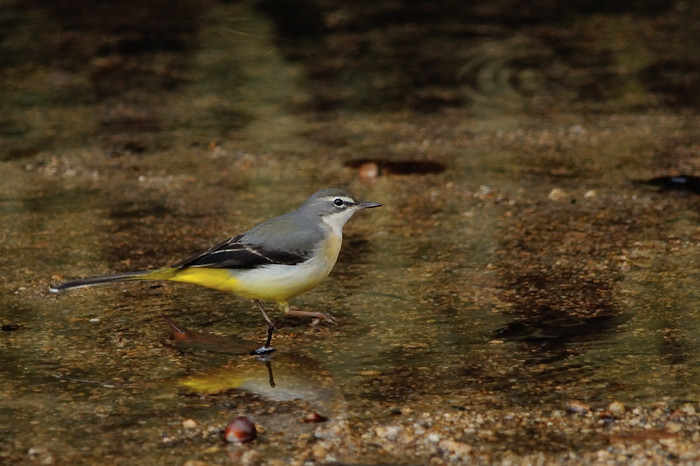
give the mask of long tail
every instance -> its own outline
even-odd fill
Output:
[[[114,274],[74,280],[69,281],[50,287],[50,291],[56,293],[65,290],[70,289],[117,282],[137,280],[166,280],[173,276],[174,268],[165,268],[148,271],[139,271]]]

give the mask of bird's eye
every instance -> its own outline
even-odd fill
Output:
[[[344,201],[340,198],[336,198],[333,202],[335,206],[339,207],[344,205]]]

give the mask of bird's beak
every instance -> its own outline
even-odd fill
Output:
[[[382,206],[382,204],[374,202],[361,202],[356,206],[360,209],[373,208]]]

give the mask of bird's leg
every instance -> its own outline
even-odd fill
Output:
[[[273,334],[273,332],[275,328],[274,326],[268,326],[267,332],[267,336],[266,341],[262,347],[258,350],[258,354],[268,352],[274,351],[274,347],[271,347],[271,342]]]
[[[309,317],[326,320],[328,322],[334,324],[338,323],[337,319],[329,314],[321,312],[305,311],[290,309],[289,304],[285,302],[283,303],[279,303],[280,309],[286,314],[298,316]]]
[[[262,347],[255,351],[255,354],[260,354],[272,351],[275,349],[271,347],[271,342],[273,334],[275,327],[272,321],[268,316],[259,300],[253,300],[262,314],[268,325],[267,334],[267,338],[265,343]]]
[[[268,329],[270,329],[274,330],[275,326],[271,320],[268,316],[259,300],[254,300],[254,304],[255,303],[262,314],[264,318],[268,324]]]

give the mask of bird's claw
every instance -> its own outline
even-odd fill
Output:
[[[333,316],[329,314],[325,313],[320,313],[319,318],[320,318],[332,324],[337,325],[339,322],[339,320]]]
[[[271,353],[275,351],[275,348],[274,348],[270,346],[263,346],[253,351],[252,350],[251,355],[265,355]]]
[[[316,312],[296,310],[290,310],[287,314],[298,316],[309,317],[320,320],[324,320],[330,323],[335,324],[339,323],[337,319],[329,314],[321,312]]]

